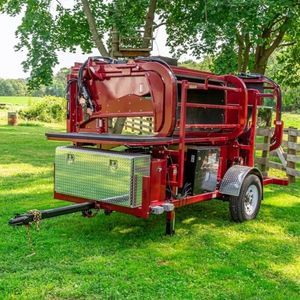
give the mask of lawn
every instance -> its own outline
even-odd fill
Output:
[[[30,231],[35,255],[31,255],[32,251],[25,228],[11,228],[6,223],[14,214],[34,209],[54,208],[68,203],[52,199],[53,181],[53,160],[55,147],[64,143],[50,142],[46,141],[44,135],[46,131],[63,130],[60,126],[27,126],[7,127],[3,121],[0,125],[0,233],[0,299],[187,299],[299,299],[300,269],[300,226],[299,222],[300,208],[299,194],[300,181],[287,187],[269,186],[265,187],[265,197],[257,220],[241,224],[231,223],[228,218],[228,203],[216,200],[178,209],[176,222],[176,235],[172,237],[164,236],[164,216],[152,216],[148,221],[117,213],[106,217],[102,212],[92,219],[81,218],[80,214],[69,215],[43,221],[39,232],[33,226]]]
[[[290,113],[284,113],[283,112],[282,117],[284,124],[285,127],[294,127],[300,129],[300,114]]]
[[[14,105],[21,105],[23,106],[28,105],[33,102],[42,98],[37,97],[23,96],[0,96],[0,103],[2,103]]]

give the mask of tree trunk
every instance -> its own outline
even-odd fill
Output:
[[[265,29],[263,35],[261,36],[265,38],[265,42],[261,45],[256,46],[255,61],[253,72],[263,74],[265,73],[268,61],[268,60],[271,55],[276,49],[280,44],[282,41],[287,29],[287,25],[290,21],[289,17],[285,17],[282,24],[281,25],[278,29],[278,33],[271,43],[267,43],[268,38],[269,38],[272,31],[272,27],[268,28]]]
[[[92,37],[97,48],[102,56],[109,56],[109,54],[98,32],[96,22],[91,10],[88,0],[81,0],[83,7],[83,11],[85,15],[86,16],[90,31],[91,31]]]
[[[155,13],[157,2],[157,0],[150,0],[149,7],[146,17],[144,29],[143,44],[143,48],[149,48],[150,44],[151,44],[151,40],[153,37],[153,28]]]
[[[243,56],[243,64],[241,70],[241,71],[245,73],[247,71],[249,62],[250,50],[251,45],[250,42],[249,33],[245,34],[245,46]]]
[[[265,74],[266,68],[267,68],[268,60],[271,55],[274,51],[275,49],[271,51],[270,52],[270,48],[266,48],[263,44],[263,46],[259,46],[256,48],[255,61],[254,66],[252,72],[260,74]]]
[[[243,51],[243,45],[239,44],[238,49],[238,65],[237,69],[238,73],[240,73],[242,69],[243,59],[242,55]]]
[[[238,63],[237,70],[239,74],[242,70],[243,60],[243,58],[244,42],[243,35],[239,33],[238,29],[236,32],[236,36],[238,47],[238,54],[237,63]]]
[[[252,71],[254,73],[256,73],[264,75],[266,70],[268,59],[261,59],[257,62],[256,62]]]

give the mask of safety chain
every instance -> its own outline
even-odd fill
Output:
[[[31,254],[27,255],[27,257],[28,257],[32,256],[36,254],[35,251],[33,243],[32,238],[30,231],[30,225],[28,224],[24,226],[26,227],[25,228],[27,236],[28,243],[29,247],[31,250],[32,251]]]
[[[33,209],[35,210],[30,210],[28,213],[33,215],[33,221],[36,225],[36,228],[39,232],[40,228],[40,222],[42,218],[42,214],[39,210]]]
[[[96,216],[98,213],[100,209],[96,209],[96,211],[94,213],[90,210],[88,210],[82,211],[83,216],[88,218],[92,218]]]
[[[42,213],[38,210],[35,209],[33,210],[28,211],[28,214],[32,214],[33,216],[33,223],[37,224],[36,225],[36,228],[39,232],[40,228],[40,222],[42,218]],[[28,242],[30,248],[32,252],[32,253],[28,255],[28,257],[32,256],[36,254],[35,251],[32,239],[32,236],[30,230],[30,224],[26,224],[25,226]]]

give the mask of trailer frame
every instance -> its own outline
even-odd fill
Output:
[[[90,58],[83,64],[75,64],[68,78],[68,104],[67,133],[47,133],[47,139],[52,140],[71,141],[75,147],[88,147],[92,145],[114,147],[121,144],[131,147],[151,147],[151,176],[143,176],[142,206],[134,208],[121,206],[95,199],[93,200],[64,194],[54,191],[54,198],[77,203],[79,211],[86,206],[97,209],[103,209],[107,212],[115,211],[146,219],[152,214],[166,213],[166,234],[175,233],[175,209],[187,205],[218,198],[224,200],[229,200],[231,196],[238,196],[244,180],[249,174],[253,174],[259,178],[262,187],[269,184],[288,185],[288,180],[264,177],[254,168],[255,138],[257,123],[257,110],[265,98],[273,99],[276,103],[275,130],[271,140],[270,150],[278,148],[282,142],[283,126],[281,119],[281,92],[278,85],[264,75],[252,74],[228,75],[220,76],[207,72],[202,72],[169,65],[159,59],[141,58],[122,63],[105,58]],[[186,152],[189,145],[209,147],[218,147],[220,154],[216,186],[214,190],[194,195],[181,195],[185,180]],[[136,117],[140,116],[154,116],[156,134],[152,136],[130,136],[110,133],[110,119],[115,118]],[[188,122],[189,111],[198,109],[207,112],[217,113],[222,122]],[[227,191],[221,188],[227,173],[240,166],[241,180],[236,183],[235,191]],[[144,95],[126,94],[129,85],[138,85],[141,92],[145,88]],[[189,96],[199,91],[207,98],[204,102],[190,101]],[[219,98],[220,103],[209,103],[209,96],[213,94],[212,90],[225,96]],[[159,169],[163,169],[165,180],[160,179],[154,173]],[[18,220],[11,220],[10,225],[22,224],[22,219],[17,215]],[[151,104],[143,99],[147,90],[152,100]],[[55,213],[42,213],[42,218],[53,217]],[[32,216],[24,216],[24,224],[32,221]],[[85,100],[84,106],[80,104],[80,98]],[[71,208],[64,212],[74,212]],[[124,85],[115,85],[122,81]],[[165,194],[168,187],[169,195]],[[156,187],[154,192],[152,186]]]

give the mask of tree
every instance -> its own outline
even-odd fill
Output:
[[[190,59],[191,60],[187,60],[180,63],[181,66],[197,70],[206,71],[210,72],[213,67],[212,60],[212,58],[208,56],[202,60],[198,62],[195,61]]]
[[[10,82],[9,81],[4,79],[0,79],[0,96],[11,96],[13,91],[13,88]]]
[[[170,2],[170,9],[164,14],[167,21],[168,43],[178,54],[188,51],[192,52],[195,56],[200,57],[204,54],[209,54],[214,55],[218,66],[223,67],[215,70],[225,72],[232,71],[245,72],[249,70],[256,73],[265,73],[268,61],[273,52],[277,49],[283,47],[299,47],[295,40],[299,36],[300,28],[299,22],[300,14],[300,5],[298,0],[234,0],[228,1],[200,0],[196,0],[174,1]]]
[[[112,29],[117,30],[120,34],[129,36],[134,34],[140,29],[144,29],[143,42],[143,46],[148,46],[153,35],[154,16],[157,9],[157,0],[138,0],[134,1],[124,0],[105,1],[103,0],[74,0],[74,4],[72,8],[64,7],[63,2],[51,0],[3,0],[0,3],[0,11],[13,16],[25,12],[21,23],[16,32],[19,42],[16,48],[18,50],[27,49],[27,58],[23,63],[24,71],[30,71],[29,88],[34,88],[51,83],[53,67],[58,63],[57,56],[57,50],[76,52],[78,45],[84,53],[90,53],[93,47],[96,47],[102,56],[109,56],[111,49],[111,38],[110,33]]]
[[[24,79],[0,79],[0,96],[25,96],[27,92],[26,80]]]
[[[27,49],[27,58],[23,64],[24,69],[30,72],[29,87],[32,88],[51,83],[53,67],[57,64],[57,50],[76,52],[78,46],[85,53],[90,53],[95,46],[103,57],[116,53],[113,48],[113,31],[117,31],[122,37],[129,37],[136,36],[139,30],[144,29],[141,35],[143,47],[147,47],[151,41],[155,29],[162,25],[166,25],[168,36],[168,44],[177,56],[190,51],[196,58],[201,58],[205,55],[214,58],[214,66],[213,70],[219,73],[251,71],[257,73],[265,73],[268,61],[274,51],[282,48],[293,49],[292,53],[298,53],[300,45],[298,41],[300,29],[300,7],[299,0],[229,0],[220,1],[210,0],[100,0],[74,0],[72,7],[66,7],[63,1],[55,0],[1,0],[0,5],[0,12],[4,12],[10,15],[24,14],[22,21],[17,31],[18,40],[17,50]]]
[[[267,72],[271,78],[273,78],[279,82],[286,87],[292,87],[292,88],[300,86],[300,41],[298,38],[299,47],[290,47],[281,51],[278,51],[274,56],[272,62],[268,67]]]
[[[37,97],[41,97],[51,95],[49,96],[65,97],[66,89],[66,77],[69,72],[69,68],[62,68],[58,73],[53,76],[51,85],[45,86],[43,85],[36,89],[29,92],[27,88],[27,79],[0,79],[0,96],[25,96],[29,95]]]
[[[53,76],[52,84],[48,86],[45,87],[45,95],[48,95],[60,97],[65,97],[66,93],[66,82],[67,74],[71,71],[67,68],[61,68],[55,76]]]
[[[269,77],[275,80],[280,83],[283,94],[283,109],[287,111],[299,111],[300,107],[300,48],[294,47],[289,47],[291,48],[281,50],[276,52],[271,58],[269,62],[268,67],[266,72]]]

